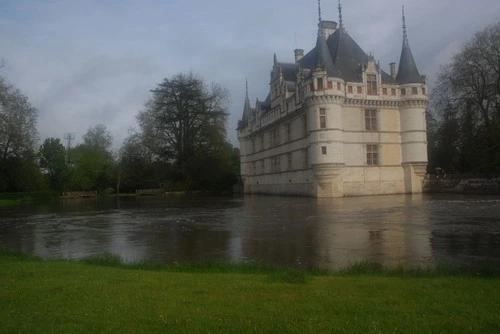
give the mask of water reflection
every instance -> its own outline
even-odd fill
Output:
[[[42,205],[25,205],[20,207],[0,209],[0,247],[50,258],[80,258],[109,252],[118,254],[128,261],[152,260],[164,263],[212,258],[234,261],[253,260],[304,267],[319,266],[331,269],[341,268],[355,262],[366,260],[390,265],[399,264],[421,265],[450,264],[471,265],[481,261],[500,266],[500,199],[492,197],[469,197],[445,195],[389,196],[325,199],[250,196],[239,198],[175,197],[127,198],[98,201],[94,199],[68,200]]]

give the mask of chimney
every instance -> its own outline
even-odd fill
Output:
[[[302,49],[296,49],[294,50],[295,56],[295,62],[297,62],[303,58],[304,54],[304,50]]]
[[[390,68],[390,74],[393,79],[397,78],[396,77],[396,64],[397,63],[393,62],[389,64]]]
[[[326,39],[337,30],[337,23],[333,21],[322,21],[318,24],[319,26],[319,28],[322,34],[325,38]]]

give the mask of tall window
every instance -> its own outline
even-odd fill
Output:
[[[280,144],[279,128],[275,128],[273,131],[273,145],[276,146]]]
[[[329,81],[327,82],[327,86],[329,90],[333,89],[333,82]]]
[[[303,127],[304,137],[308,135],[308,128],[307,115],[304,115],[302,119],[303,121]]]
[[[262,136],[260,138],[261,150],[264,150],[265,146],[264,148],[264,134],[262,134]]]
[[[353,87],[352,86],[348,86],[348,93],[353,93]]]
[[[370,95],[377,95],[377,76],[373,74],[368,74],[367,77],[367,94]]]
[[[370,131],[377,131],[377,111],[374,109],[368,109],[366,110],[365,111],[365,130]]]
[[[376,144],[369,144],[367,145],[366,146],[366,153],[367,165],[372,166],[380,165],[379,164],[379,146]]]
[[[304,168],[308,168],[309,164],[308,148],[306,148],[302,151],[304,151]]]
[[[327,147],[326,146],[322,146],[321,149],[321,151],[322,155],[326,155],[327,153]]]
[[[320,127],[321,129],[325,129],[326,127],[326,109],[324,108],[320,108],[319,113]]]
[[[411,89],[412,95],[417,95],[418,93],[418,88],[416,87],[412,87],[412,91]]]
[[[323,79],[321,78],[317,78],[317,89],[319,90],[323,90]]]
[[[357,86],[359,87],[357,87],[357,92],[358,94],[362,94],[362,87]]]
[[[404,95],[402,96],[406,95],[406,90],[407,89],[403,88],[401,90],[401,95]]]
[[[287,154],[288,168],[288,170],[292,170],[293,169],[292,160],[292,154],[291,152]]]

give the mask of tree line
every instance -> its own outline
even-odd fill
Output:
[[[225,89],[215,84],[209,86],[200,78],[191,73],[165,78],[152,92],[151,97],[137,116],[138,128],[130,132],[119,151],[113,152],[112,148],[113,136],[104,124],[97,124],[89,128],[82,138],[83,142],[72,148],[65,147],[59,138],[46,138],[40,146],[37,125],[37,111],[22,92],[11,85],[0,76],[0,192],[19,192],[51,189],[57,191],[75,191],[96,190],[100,192],[130,192],[142,188],[162,188],[166,190],[205,190],[218,191],[231,190],[239,177],[239,150],[232,147],[226,138],[226,130],[228,93]]]
[[[476,33],[461,49],[446,66],[441,67],[431,99],[432,112],[428,112],[428,136],[429,168],[431,173],[438,167],[442,168],[451,173],[460,173],[495,174],[500,173],[500,22]]]

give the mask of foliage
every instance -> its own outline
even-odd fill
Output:
[[[130,192],[140,188],[158,188],[159,186],[156,175],[151,153],[143,143],[141,135],[132,131],[126,139],[125,139],[119,155],[120,188],[126,192]]]
[[[66,155],[65,149],[64,147],[58,138],[47,138],[40,147],[39,152],[39,159],[40,167],[44,170],[48,180],[50,188],[56,190],[61,190],[64,185],[64,178],[67,172]]]
[[[451,63],[441,68],[438,78],[437,85],[433,93],[433,104],[442,117],[437,146],[441,160],[440,167],[461,172],[476,172],[491,173],[500,171],[500,22],[479,32],[469,41],[465,43],[461,51],[454,56]]]
[[[152,92],[152,97],[146,104],[145,108],[138,116],[140,132],[131,137],[125,142],[126,148],[123,152],[124,168],[135,163],[142,166],[139,170],[144,171],[143,163],[148,159],[154,164],[163,164],[166,175],[155,172],[156,183],[164,183],[168,190],[229,190],[236,181],[234,164],[231,145],[226,142],[225,131],[227,115],[227,93],[225,89],[214,84],[210,87],[206,86],[203,80],[191,74],[177,74],[170,79],[166,78]],[[130,150],[140,151],[137,156],[145,158],[130,159]],[[136,181],[139,175],[135,175]]]
[[[38,133],[36,128],[37,118],[37,110],[29,102],[27,97],[21,93],[21,91],[6,83],[5,79],[0,76],[0,191],[22,191],[41,188],[42,184],[41,175],[37,168],[36,160],[34,155],[36,143],[38,139]]]
[[[71,163],[69,172],[70,182],[68,188],[72,190],[96,190],[101,191],[108,188],[114,188],[116,181],[116,165],[111,150],[112,137],[104,125],[99,124],[94,127],[90,127],[84,136],[84,143],[76,146],[69,153]]]

